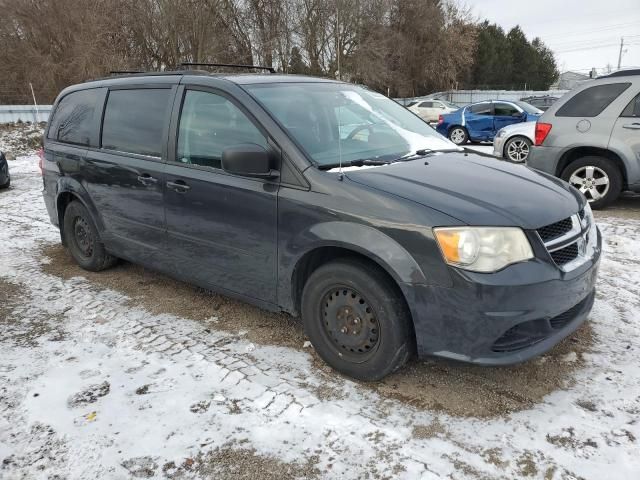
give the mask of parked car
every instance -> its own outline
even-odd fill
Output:
[[[549,95],[543,95],[539,96],[532,96],[521,98],[520,100],[529,104],[543,111],[545,111],[559,99],[560,97]]]
[[[437,122],[439,118],[439,115],[449,113],[457,110],[461,107],[446,101],[432,99],[434,100],[425,100],[416,102],[409,106],[407,108],[414,113],[427,122]]]
[[[0,150],[0,189],[8,188],[10,185],[10,176],[9,172],[8,163],[5,154]]]
[[[523,102],[497,101],[484,101],[466,106],[452,113],[441,115],[436,128],[438,132],[459,146],[465,144],[469,141],[492,141],[499,129],[511,124],[537,120],[542,111]]]
[[[203,72],[164,72],[105,79],[68,87],[57,97],[44,139],[43,196],[52,223],[59,227],[62,242],[79,265],[93,271],[105,269],[121,258],[271,310],[299,316],[318,355],[338,371],[362,380],[378,380],[402,366],[413,354],[432,355],[484,365],[519,363],[548,350],[582,324],[592,307],[602,240],[584,197],[566,183],[537,172],[465,152],[394,101],[357,85],[310,77],[279,75],[210,75]],[[341,121],[351,126],[341,133]]]
[[[527,161],[529,166],[562,178],[580,190],[595,209],[606,207],[619,196],[622,190],[640,191],[640,70],[626,70],[587,82],[568,93],[543,114],[536,125],[535,144]]]
[[[506,126],[499,130],[495,137],[493,142],[494,150],[494,156],[507,159],[513,162],[520,163],[525,162],[527,158],[532,145],[534,144],[535,128],[536,122],[525,122]]]

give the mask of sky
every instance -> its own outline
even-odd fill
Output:
[[[617,68],[621,37],[625,37],[621,64],[623,68],[636,67],[640,68],[640,0],[462,0],[462,4],[466,4],[475,16],[497,24],[508,30],[518,23],[529,39],[539,37],[554,51],[559,70],[563,72],[569,70],[587,74],[593,66],[598,69],[598,73],[605,73],[609,64],[613,70]]]

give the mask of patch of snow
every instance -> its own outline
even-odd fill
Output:
[[[536,478],[637,478],[640,467],[639,446],[640,424],[640,221],[610,218],[599,222],[606,240],[596,300],[591,318],[597,344],[567,390],[555,391],[533,408],[497,418],[464,418],[416,408],[396,400],[390,400],[339,376],[328,377],[315,367],[309,352],[271,346],[251,349],[252,344],[241,337],[213,329],[205,335],[199,322],[131,307],[125,295],[96,286],[81,276],[66,281],[43,273],[37,255],[39,244],[59,242],[59,232],[50,224],[41,197],[41,181],[34,157],[22,157],[12,162],[13,189],[0,193],[0,279],[22,284],[23,315],[47,318],[65,332],[61,338],[40,337],[36,346],[23,346],[0,338],[0,476],[4,478],[43,478],[57,476],[74,479],[122,478],[128,475],[162,476],[162,466],[235,441],[288,463],[314,458],[326,478],[361,478],[365,473],[396,478],[524,477],[523,465],[533,465]],[[412,434],[415,425],[431,425],[438,422],[444,430],[425,439]],[[595,406],[587,411],[577,403],[586,399]],[[75,395],[91,401],[70,404]],[[328,396],[320,393],[327,388],[339,393]],[[496,452],[501,462],[493,461],[489,452]]]

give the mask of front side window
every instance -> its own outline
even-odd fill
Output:
[[[632,84],[628,83],[614,83],[610,84],[600,85],[588,88],[576,94],[560,107],[556,113],[556,117],[594,117],[598,115],[627,89]]]
[[[473,105],[469,108],[473,114],[480,115],[492,115],[491,103],[482,103],[480,104]]]
[[[129,90],[113,90],[109,92],[104,118],[102,132],[102,148],[115,151],[131,153],[155,157],[161,157],[163,138],[163,129],[168,116],[168,111],[171,89],[131,89]]]
[[[61,99],[51,120],[48,134],[48,138],[62,142],[85,146],[90,145],[90,139],[93,128],[93,119],[98,100],[103,94],[101,89],[89,89],[70,93]]]
[[[222,153],[225,148],[237,145],[250,143],[259,145],[266,149],[267,141],[265,137],[260,131],[236,105],[223,96],[202,91],[188,90],[185,95],[180,117],[176,162],[186,164],[191,164],[220,169]]]
[[[511,104],[503,103],[494,103],[494,116],[513,116],[520,113],[518,109]]]
[[[640,117],[640,93],[632,100],[622,112],[621,117],[630,117],[635,118]]]
[[[359,86],[344,83],[322,82],[305,82],[301,83],[281,83],[253,84],[244,86],[298,144],[318,168],[329,169],[341,163],[345,165],[351,162],[362,160],[393,161],[422,149],[455,151],[459,148],[443,137],[427,124],[403,107],[383,95]]]

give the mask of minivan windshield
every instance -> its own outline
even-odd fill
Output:
[[[245,87],[290,134],[319,168],[329,168],[339,165],[383,163],[402,159],[423,151],[456,151],[460,148],[439,134],[425,122],[399,104],[383,95],[359,86],[342,83],[323,83],[301,82],[289,83],[254,84]]]

